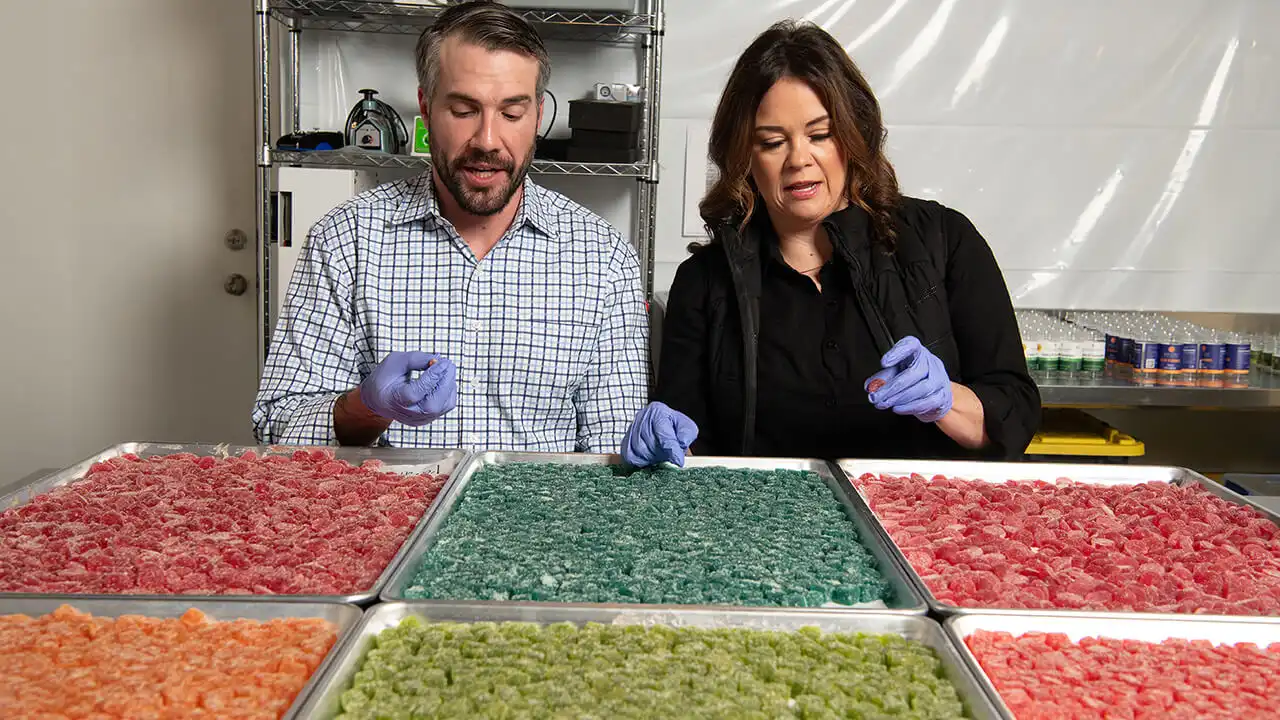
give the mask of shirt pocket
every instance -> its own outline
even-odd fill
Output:
[[[594,325],[573,317],[573,313],[560,311],[555,308],[539,308],[532,310],[522,310],[519,314],[519,332],[508,367],[511,374],[511,381],[540,395],[551,392],[544,400],[552,403],[566,398],[578,389],[589,369],[595,353],[598,328]]]

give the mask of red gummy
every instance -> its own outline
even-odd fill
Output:
[[[83,479],[41,495],[25,505],[0,513],[0,592],[114,593],[129,594],[296,594],[347,595],[369,590],[445,483],[446,476],[389,474],[370,462],[358,468],[322,452],[298,451],[291,456],[244,456],[220,459],[183,454],[145,458],[125,456],[94,464]]]
[[[1172,639],[1159,643],[1090,637],[1072,643],[1065,635],[1031,632],[1016,637],[1008,633],[979,630],[964,640],[1013,714],[1021,720],[1040,718],[1069,718],[1082,720],[1123,717],[1144,720],[1162,718],[1256,718],[1276,716],[1275,698],[1280,691],[1280,643],[1263,648],[1251,643],[1215,646],[1212,642]]]
[[[1251,508],[1226,502],[1198,486],[1180,487],[1165,483],[1098,485],[1065,480],[988,483],[946,478],[878,476],[866,474],[855,482],[910,563],[941,602],[964,607],[1040,608],[1254,615],[1280,614],[1280,528]]]
[[[872,393],[879,391],[886,384],[884,380],[879,378],[875,378],[870,382],[868,387],[868,391]]]

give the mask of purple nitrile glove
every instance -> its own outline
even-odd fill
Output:
[[[423,352],[391,352],[383,360],[360,385],[360,396],[365,405],[377,415],[410,426],[424,426],[455,408],[457,399],[456,366],[448,359],[439,355]],[[410,374],[416,371],[422,372],[415,380]]]
[[[666,461],[683,468],[686,452],[698,436],[698,428],[692,419],[660,402],[653,402],[640,411],[623,441],[621,455],[624,462],[636,467],[646,467]]]
[[[864,386],[869,394],[869,400],[879,410],[891,410],[896,414],[913,416],[923,422],[934,423],[951,411],[953,400],[951,383],[943,363],[914,337],[908,336],[896,343],[882,358],[881,364],[884,369],[870,377]]]

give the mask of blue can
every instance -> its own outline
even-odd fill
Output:
[[[1201,343],[1199,354],[1199,366],[1200,370],[1197,384],[1204,387],[1222,387],[1226,365],[1226,344],[1218,342]]]
[[[1122,337],[1118,341],[1117,362],[1122,365],[1135,366],[1135,362],[1134,347],[1135,343],[1132,338]]]
[[[1251,346],[1248,342],[1226,343],[1225,364],[1225,382],[1228,387],[1247,387],[1250,368]]]
[[[1156,384],[1159,376],[1159,361],[1163,343],[1141,340],[1134,340],[1132,353],[1133,361],[1133,379],[1142,385]]]
[[[1186,342],[1181,344],[1181,359],[1177,385],[1184,386],[1193,386],[1197,383],[1200,361],[1200,344],[1196,342]]]
[[[1176,385],[1182,367],[1181,363],[1182,355],[1180,344],[1170,343],[1161,343],[1158,348],[1157,365],[1157,382],[1162,385]]]

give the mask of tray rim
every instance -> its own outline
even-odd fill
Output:
[[[0,592],[0,600],[54,597],[68,601],[126,599],[152,601],[183,599],[192,601],[209,602],[224,600],[250,602],[348,603],[358,605],[368,605],[376,602],[383,587],[411,543],[425,528],[454,474],[467,463],[472,453],[464,449],[442,448],[417,449],[305,445],[239,445],[227,443],[185,443],[129,441],[111,445],[79,462],[15,488],[0,498],[0,513],[24,505],[36,496],[83,478],[92,465],[121,455],[142,453],[152,449],[164,450],[156,455],[189,453],[224,458],[253,451],[261,455],[290,455],[296,452],[323,451],[341,460],[349,456],[382,461],[386,465],[413,465],[409,460],[415,455],[439,454],[439,457],[420,464],[454,462],[445,485],[424,511],[393,557],[368,589],[343,595],[245,595],[54,593],[28,592]]]
[[[95,598],[46,595],[33,597],[0,598],[0,615],[48,613],[63,605],[68,605],[98,617],[118,617],[126,615],[141,615],[147,617],[178,618],[189,609],[196,608],[218,622],[236,619],[267,620],[272,618],[252,617],[253,613],[275,610],[284,613],[273,617],[330,619],[320,614],[306,615],[299,613],[331,610],[339,616],[334,622],[338,627],[334,642],[305,684],[301,687],[290,706],[281,716],[281,720],[300,718],[303,707],[323,681],[332,665],[355,635],[364,618],[364,611],[354,604],[334,601],[279,602],[220,600],[213,601],[170,599],[133,601],[126,596]]]
[[[1001,697],[992,680],[965,642],[966,638],[975,630],[990,628],[978,627],[967,630],[973,624],[1013,618],[1032,620],[1045,625],[1036,632],[1059,632],[1053,625],[1064,623],[1088,623],[1092,625],[1100,622],[1115,623],[1122,627],[1131,627],[1135,624],[1194,625],[1206,630],[1230,628],[1234,631],[1243,625],[1256,627],[1258,631],[1274,633],[1280,642],[1280,626],[1266,622],[1238,623],[1223,623],[1213,620],[1197,620],[1195,615],[1170,618],[1130,612],[1127,617],[1115,617],[1113,613],[1063,612],[1045,613],[1033,616],[1013,612],[978,614],[963,614],[947,617],[942,623],[943,628],[957,652],[986,691],[990,693],[989,699],[1005,720],[1018,720]],[[1126,640],[1124,632],[1109,637]],[[1189,641],[1203,638],[1188,637]],[[1099,636],[1091,631],[1088,636]]]
[[[376,632],[412,615],[427,619],[430,611],[456,616],[462,614],[473,616],[471,620],[437,616],[437,620],[449,622],[574,622],[578,624],[608,620],[607,624],[684,626],[678,623],[655,623],[660,619],[706,618],[718,627],[742,627],[755,630],[779,629],[749,623],[780,622],[793,627],[781,628],[793,632],[807,625],[850,627],[823,632],[857,632],[895,634],[916,640],[932,648],[948,671],[947,679],[956,686],[968,713],[978,720],[1001,717],[984,683],[964,661],[954,643],[937,621],[927,616],[876,612],[854,613],[824,613],[808,608],[807,612],[783,613],[767,609],[734,610],[730,608],[684,606],[665,608],[649,605],[568,608],[547,603],[521,602],[486,604],[468,601],[396,602],[379,603],[368,609],[324,678],[325,686],[312,692],[303,706],[304,718],[322,718],[321,705],[327,701],[326,694],[345,692]],[[922,638],[909,637],[905,631],[866,628],[877,622],[917,628]]]
[[[1091,484],[1134,485],[1161,480],[1157,475],[1165,475],[1164,482],[1181,485],[1195,483],[1225,501],[1252,508],[1280,526],[1280,515],[1255,503],[1196,472],[1182,466],[1144,465],[1101,465],[1054,463],[934,460],[918,461],[844,458],[831,463],[852,487],[885,545],[889,548],[900,571],[915,583],[917,592],[924,597],[931,613],[944,617],[959,615],[1006,615],[1053,616],[1066,613],[1112,617],[1118,619],[1149,619],[1178,620],[1192,618],[1196,620],[1229,623],[1280,623],[1280,616],[1238,615],[1128,611],[1093,611],[1087,610],[956,606],[939,601],[910,564],[899,546],[884,527],[860,488],[854,482],[854,478],[866,473],[945,475],[975,482],[998,483],[1017,475],[1027,481],[1044,480],[1051,482],[1062,477],[1100,477],[1147,473],[1150,477],[1128,480],[1121,477]],[[984,475],[997,476],[995,480],[965,477],[965,468],[987,469]],[[1033,476],[1031,471],[1018,472],[1018,468],[1040,469],[1055,476]],[[1089,479],[1075,481],[1090,484]],[[992,473],[992,469],[1006,474]]]
[[[884,542],[877,523],[869,521],[857,490],[840,471],[827,461],[804,458],[773,458],[714,456],[689,456],[685,467],[718,467],[767,469],[810,470],[821,477],[860,534],[860,541],[876,560],[881,572],[897,594],[906,596],[903,607],[891,608],[838,607],[820,608],[805,608],[758,606],[536,602],[541,605],[571,608],[587,607],[624,608],[649,607],[719,610],[764,610],[784,612],[813,611],[832,613],[876,613],[922,615],[927,614],[928,606],[915,581],[902,574],[891,549]],[[499,451],[476,451],[442,490],[439,507],[384,586],[378,599],[382,603],[396,602],[417,603],[425,600],[403,597],[403,588],[411,578],[419,562],[461,498],[472,476],[486,465],[521,462],[558,464],[555,460],[566,460],[565,464],[617,465],[623,462],[618,454],[550,453]],[[512,602],[454,599],[447,602],[460,603],[499,604]]]

